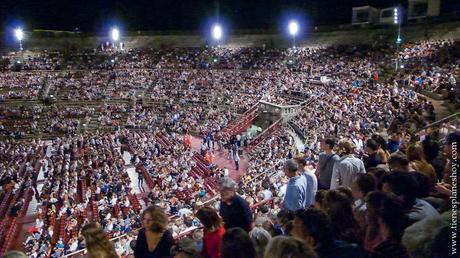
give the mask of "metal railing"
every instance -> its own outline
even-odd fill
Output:
[[[455,118],[459,119],[460,117],[460,112],[459,112],[452,114],[439,120],[425,126],[423,129],[427,129],[428,128],[437,126],[442,123],[449,122]]]
[[[175,239],[179,239],[189,235],[195,231],[196,230],[202,228],[200,227],[191,227],[193,228],[189,228],[175,236]],[[122,238],[126,238],[134,233],[138,232],[141,228],[137,228],[132,231],[132,232],[121,235],[110,239],[111,242],[115,242],[121,240]],[[73,257],[85,254],[86,250],[86,248],[68,254],[62,257]],[[202,203],[201,207],[202,206],[208,205],[214,201],[216,201],[221,196],[217,195]],[[171,220],[178,217],[175,214],[174,216],[170,216],[169,219]]]

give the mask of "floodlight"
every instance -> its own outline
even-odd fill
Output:
[[[24,32],[23,32],[22,28],[19,28],[15,29],[15,36],[18,41],[22,41],[22,40],[24,36]]]
[[[216,40],[220,40],[222,38],[223,34],[223,30],[221,26],[222,25],[216,24],[214,25],[213,26],[211,32],[212,33],[212,37]]]
[[[288,27],[289,32],[292,36],[296,36],[298,32],[299,28],[299,26],[298,22],[293,20],[289,22]]]
[[[399,17],[398,8],[394,8],[393,12],[394,24],[398,24],[399,22]]]
[[[118,41],[119,39],[120,34],[118,29],[117,28],[113,28],[111,32],[111,36],[113,41]]]

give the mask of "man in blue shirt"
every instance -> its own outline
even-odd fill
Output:
[[[299,173],[305,177],[306,177],[307,181],[307,203],[305,207],[306,208],[307,208],[313,205],[315,201],[315,196],[318,189],[318,181],[316,176],[312,171],[307,168],[307,163],[304,157],[299,156],[295,158],[295,160],[298,164],[299,168]]]
[[[285,208],[291,211],[294,211],[305,208],[308,204],[307,180],[305,176],[300,175],[298,171],[298,165],[296,161],[290,159],[285,162],[284,167],[284,173],[289,179],[286,190],[286,194],[284,200],[284,208]]]

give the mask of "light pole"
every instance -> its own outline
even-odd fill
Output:
[[[211,29],[211,35],[215,42],[219,45],[223,36],[223,30],[222,26],[218,23],[217,23],[213,25]]]
[[[117,29],[116,27],[111,30],[111,35],[113,47],[116,48],[116,44],[119,39],[120,35],[118,28]]]
[[[19,41],[19,48],[21,55],[21,62],[23,62],[23,50],[22,41],[24,37],[24,33],[22,29],[23,28],[17,27],[19,28],[16,28],[14,32],[15,34],[16,39]]]
[[[397,24],[398,26],[398,32],[396,40],[397,51],[396,55],[396,66],[395,68],[397,72],[399,68],[399,51],[400,45],[402,41],[401,36],[401,19],[399,10],[396,6],[393,11],[394,24]]]
[[[291,20],[288,25],[288,29],[289,33],[293,38],[293,48],[295,48],[295,40],[299,30],[299,25],[297,21],[293,20]]]

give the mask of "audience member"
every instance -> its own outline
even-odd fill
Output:
[[[241,228],[231,228],[226,230],[225,234],[223,235],[221,247],[221,258],[256,258],[256,254],[255,249],[251,240],[247,232]]]
[[[225,229],[227,229],[235,227],[239,227],[249,232],[251,229],[253,221],[252,220],[252,213],[247,202],[245,200],[235,193],[236,184],[231,178],[227,177],[222,177],[219,183],[221,198],[222,200],[220,206],[220,215],[223,219]]]
[[[174,243],[171,231],[167,230],[168,222],[168,218],[162,209],[156,206],[151,206],[143,211],[142,216],[142,224],[143,228],[139,231],[136,242],[136,245],[134,249],[134,257],[169,257],[171,248]]]
[[[249,232],[249,236],[251,239],[253,243],[255,249],[256,255],[257,258],[264,258],[264,255],[266,248],[272,237],[269,232],[264,229],[261,227],[256,227]]]
[[[290,159],[285,162],[284,167],[284,173],[289,179],[284,200],[284,208],[285,208],[291,211],[295,211],[307,207],[313,203],[310,203],[311,197],[308,192],[307,178],[299,174],[297,161]]]
[[[223,225],[222,221],[217,212],[212,208],[208,207],[200,208],[196,214],[196,216],[204,227],[203,246],[203,250],[202,252],[205,257],[214,258],[220,258],[220,249],[222,237],[225,231]]]
[[[331,189],[335,189],[340,186],[351,187],[352,183],[356,178],[358,174],[362,173],[366,173],[365,167],[363,162],[359,159],[354,156],[355,149],[356,147],[353,142],[347,139],[339,141],[338,148],[338,152],[341,156],[339,160],[335,162],[331,181]]]
[[[317,257],[311,247],[306,244],[300,240],[292,237],[281,236],[277,236],[271,240],[269,244],[265,253],[265,258],[313,258]]]
[[[109,240],[105,234],[103,230],[98,224],[94,223],[89,223],[83,227],[81,233],[84,238],[86,247],[88,251],[88,257],[95,258],[117,258],[119,257],[116,252],[113,245]]]

